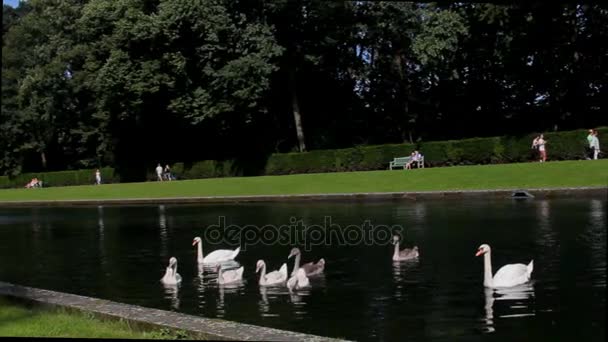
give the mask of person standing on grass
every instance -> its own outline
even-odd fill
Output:
[[[594,157],[594,149],[592,146],[593,139],[594,135],[594,131],[593,129],[589,129],[587,139],[589,147],[588,155],[586,159],[588,160]]]
[[[101,183],[101,174],[99,169],[96,169],[95,175],[96,185],[100,185]]]
[[[532,143],[531,150],[532,158],[538,158],[539,154],[539,150],[538,149],[539,147],[538,142],[540,138],[540,136],[536,136],[533,141]]]
[[[167,163],[164,169],[164,176],[166,180],[171,181],[171,177],[170,168],[168,164]]]
[[[546,160],[546,146],[545,146],[547,142],[544,138],[543,134],[542,133],[539,137],[539,138],[537,141],[538,150],[540,154],[540,162],[545,162]]]
[[[160,163],[159,162],[156,168],[157,178],[159,181],[163,181],[162,175],[163,171],[163,169]]]
[[[593,159],[596,160],[598,159],[598,156],[600,152],[599,140],[597,130],[594,130],[593,132],[593,136],[591,141],[590,146],[593,152]]]

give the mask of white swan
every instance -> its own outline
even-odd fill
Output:
[[[218,273],[218,282],[220,285],[232,283],[237,282],[242,280],[242,276],[244,271],[244,267],[242,265],[240,268],[236,269],[232,269],[224,271],[221,266],[222,265],[218,265],[216,269]]]
[[[261,272],[259,281],[259,285],[263,286],[267,286],[271,285],[280,284],[286,281],[288,276],[287,266],[284,262],[278,271],[273,271],[267,274],[266,273],[266,263],[262,260],[258,260],[256,266],[256,273],[261,270]]]
[[[177,260],[175,257],[171,257],[169,262],[169,266],[166,268],[166,272],[162,279],[161,278],[161,282],[167,285],[174,285],[180,283],[182,279],[180,275],[177,272]]]
[[[499,269],[492,278],[491,253],[490,245],[482,244],[479,248],[475,256],[484,255],[484,286],[491,288],[510,287],[522,284],[529,281],[533,270],[533,261],[532,259],[528,265],[520,264],[508,264]]]
[[[313,276],[321,273],[324,271],[325,261],[322,257],[317,263],[311,262],[301,265],[300,264],[301,253],[298,247],[292,249],[288,257],[288,259],[295,255],[294,267],[291,274],[293,277],[299,268],[303,268],[307,276]]]
[[[295,275],[294,275],[288,280],[286,284],[288,288],[290,291],[308,287],[310,286],[309,280],[306,275],[306,271],[302,268],[298,268]]]
[[[406,248],[400,251],[399,249],[400,239],[398,235],[393,236],[394,251],[392,259],[394,261],[403,261],[408,260],[415,259],[419,257],[419,253],[418,248],[419,247],[415,246],[411,249]]]
[[[240,247],[234,250],[222,249],[213,251],[205,257],[203,257],[202,245],[202,241],[200,237],[195,237],[193,241],[192,246],[197,245],[197,263],[212,264],[233,260],[240,252]]]

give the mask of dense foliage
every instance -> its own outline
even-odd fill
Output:
[[[15,175],[19,173],[113,167],[123,181],[142,180],[157,163],[183,162],[184,176],[197,167],[212,176],[236,168],[247,174],[296,172],[274,162],[277,152],[309,151],[314,157],[300,156],[296,159],[331,159],[317,171],[350,169],[355,165],[378,165],[385,163],[384,148],[370,146],[381,154],[363,153],[367,145],[410,143],[425,146],[431,163],[435,160],[468,160],[459,147],[446,150],[426,141],[525,134],[534,131],[558,131],[607,125],[606,112],[608,97],[608,6],[597,3],[518,2],[511,5],[472,3],[344,2],[313,0],[28,0],[16,8],[3,5],[2,102],[0,121],[0,174]],[[220,166],[191,166],[197,160],[227,160]],[[319,150],[345,148],[356,152],[329,156]],[[483,162],[498,157],[488,153]]]

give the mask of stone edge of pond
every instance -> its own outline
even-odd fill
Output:
[[[240,340],[291,341],[346,341],[344,340],[258,326],[218,319],[206,318],[180,313],[126,304],[95,298],[29,287],[8,283],[0,281],[0,296],[4,296],[48,306],[65,308],[71,310],[91,313],[98,316],[125,320],[138,326],[152,326],[186,331],[192,337],[199,339]]]
[[[544,199],[544,198],[602,196],[608,197],[608,186],[600,187],[578,187],[556,188],[524,188],[481,190],[459,190],[425,191],[383,192],[348,193],[307,194],[285,195],[259,195],[237,196],[212,196],[190,197],[144,198],[112,199],[53,200],[9,201],[0,201],[0,207],[13,206],[51,206],[80,205],[107,205],[168,204],[205,203],[235,203],[258,202],[278,202],[291,201],[296,202],[313,201],[345,201],[392,200],[421,200],[444,199],[511,199],[514,192],[525,191],[537,198]]]

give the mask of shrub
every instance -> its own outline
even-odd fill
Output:
[[[0,189],[5,188],[9,188],[11,187],[11,183],[9,177],[7,176],[0,176]]]
[[[44,187],[53,186],[84,185],[94,184],[95,180],[95,169],[86,169],[82,170],[76,170],[32,173],[24,173],[12,178],[8,177],[8,187],[18,188],[23,187],[34,178],[37,178],[42,181]],[[120,179],[112,167],[100,168],[103,183],[118,183]],[[0,187],[5,186],[0,179]]]
[[[173,174],[180,179],[216,178],[223,177],[236,176],[240,175],[240,172],[235,170],[233,161],[220,161],[207,160],[196,162],[189,166],[183,163],[176,163],[171,168]],[[156,175],[152,178],[156,180]]]

